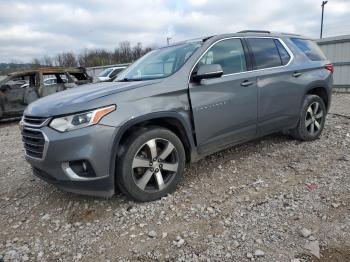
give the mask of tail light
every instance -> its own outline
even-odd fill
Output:
[[[325,67],[325,69],[331,72],[332,74],[334,72],[334,68],[333,64],[326,64]]]

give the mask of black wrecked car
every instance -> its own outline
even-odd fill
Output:
[[[15,72],[10,74],[0,82],[0,119],[2,119],[21,116],[27,105],[39,98],[58,92],[84,84],[92,82],[92,78],[87,74],[85,68],[73,68],[51,67],[44,68],[40,68]]]

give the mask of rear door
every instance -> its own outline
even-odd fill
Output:
[[[201,64],[220,64],[223,69],[223,76],[212,79],[205,79],[200,82],[190,81],[189,89],[194,121],[196,136],[198,147],[200,153],[207,153],[228,145],[234,143],[252,138],[256,135],[257,113],[257,89],[255,77],[248,71],[250,65],[249,60],[244,49],[244,42],[238,38],[230,38],[218,41],[207,50],[195,67],[194,74]]]
[[[292,125],[296,123],[299,115],[300,101],[303,90],[300,85],[300,82],[294,68],[289,65],[293,58],[293,54],[281,40],[282,39],[261,37],[262,38],[246,38],[252,55],[253,63],[257,78],[258,98],[258,131],[259,135],[265,135]]]

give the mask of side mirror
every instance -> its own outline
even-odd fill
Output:
[[[204,64],[199,67],[199,68],[196,75],[194,77],[195,80],[199,81],[203,79],[216,78],[218,78],[222,76],[223,74],[223,70],[220,64]]]

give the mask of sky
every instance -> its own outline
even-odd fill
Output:
[[[46,56],[54,56],[59,53],[71,51],[75,53],[81,52],[86,49],[102,48],[112,50],[121,42],[127,40],[134,44],[140,42],[145,46],[162,46],[166,44],[166,37],[173,37],[170,41],[174,42],[214,34],[235,32],[246,29],[257,29],[287,32],[302,34],[315,38],[319,37],[321,11],[321,0],[60,0],[0,0],[0,62],[31,62],[35,57],[40,59]],[[324,37],[350,34],[350,0],[329,0],[325,7],[324,30]]]

